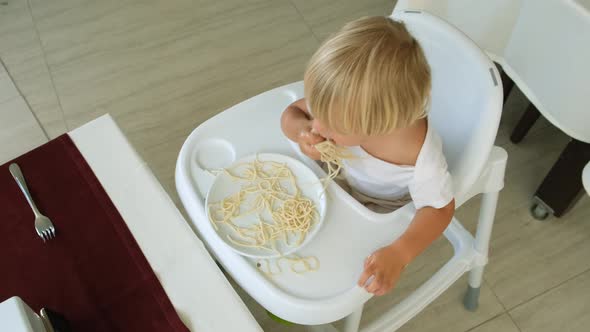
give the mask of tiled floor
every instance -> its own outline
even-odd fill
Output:
[[[27,1],[0,1],[0,55],[19,89],[26,99],[48,136],[52,138],[66,131],[65,120],[62,113],[45,58],[40,40]]]
[[[391,13],[393,0],[202,0],[198,1],[178,0],[101,0],[0,0],[0,56],[45,131],[52,138],[105,113],[111,113],[177,203],[173,180],[174,166],[180,146],[192,129],[213,115],[246,98],[280,85],[301,79],[305,63],[322,40],[346,21],[364,15]],[[460,302],[465,286],[465,281],[456,284],[400,331],[507,331],[590,331],[590,198],[584,196],[565,218],[540,222],[533,220],[528,213],[530,197],[567,142],[567,137],[545,121],[540,121],[520,145],[509,144],[508,136],[526,102],[518,92],[509,99],[496,142],[510,152],[505,186],[501,195],[492,243],[490,262],[486,271],[480,309],[474,313],[465,311]],[[412,266],[392,295],[371,300],[366,306],[363,324],[371,320],[408,293],[433,272],[451,252],[450,246],[441,239]],[[269,319],[263,309],[241,293],[263,327],[270,331],[302,331],[301,327],[285,327]],[[468,229],[474,230],[478,202],[475,198],[456,213]],[[31,115],[9,115],[13,121]]]
[[[0,60],[0,165],[18,156],[25,151],[32,149],[44,143],[48,140],[37,120],[31,112],[27,103],[14,84],[12,79],[7,71]]]

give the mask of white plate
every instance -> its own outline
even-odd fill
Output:
[[[324,218],[326,209],[326,196],[322,184],[314,172],[301,162],[292,158],[282,155],[276,154],[264,153],[256,155],[250,155],[237,161],[227,169],[231,169],[237,165],[254,161],[257,157],[259,161],[272,161],[287,165],[292,172],[296,179],[297,184],[304,196],[314,202],[319,215],[317,222],[312,225],[303,242],[298,246],[290,247],[281,240],[276,242],[276,249],[284,255],[288,255],[293,253],[310,242],[320,228]],[[207,195],[205,204],[208,218],[210,213],[209,204],[218,202],[240,190],[241,184],[233,179],[225,173],[220,173],[214,181]],[[241,255],[257,258],[273,258],[281,256],[277,252],[268,250],[262,248],[246,247],[235,244],[229,240],[227,236],[230,235],[237,240],[236,233],[229,227],[221,224],[217,224],[216,232],[219,236],[228,246]],[[234,219],[234,223],[243,226],[251,225],[255,223],[255,215],[252,214]]]

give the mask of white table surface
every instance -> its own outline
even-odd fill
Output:
[[[191,331],[263,331],[260,327],[230,284],[143,160],[137,154],[110,116],[106,115],[68,133],[84,157],[125,221],[182,320]]]

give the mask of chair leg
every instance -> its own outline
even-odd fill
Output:
[[[479,301],[480,289],[483,278],[483,266],[479,266],[472,269],[469,273],[469,277],[468,288],[466,293],[464,297],[463,303],[465,308],[470,311],[476,311],[478,307]]]
[[[535,201],[544,203],[545,207],[557,217],[561,217],[572,204],[578,195],[582,190],[582,172],[584,167],[590,160],[590,144],[572,139],[563,151],[535,193]],[[538,219],[543,219],[536,216],[533,210],[533,215]]]
[[[345,318],[343,332],[357,332],[359,328],[363,309],[362,305],[360,308],[353,312]]]
[[[503,87],[503,103],[505,104],[507,99],[511,92],[514,86],[514,82],[513,81],[497,63],[496,65],[499,70],[502,83]]]
[[[473,311],[477,309],[478,305],[481,283],[482,285],[484,267],[487,261],[487,258],[493,223],[494,221],[497,203],[499,192],[488,192],[483,194],[474,245],[475,250],[479,253],[481,258],[469,272],[469,283],[467,292],[464,298],[464,305],[467,310]]]
[[[517,144],[522,140],[533,125],[540,116],[540,112],[537,109],[533,104],[529,104],[527,109],[519,121],[511,134],[510,139],[513,143]]]

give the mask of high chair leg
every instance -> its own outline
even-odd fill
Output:
[[[480,290],[483,274],[483,267],[474,267],[469,273],[469,277],[468,288],[466,293],[464,297],[463,303],[466,309],[470,311],[474,311],[478,309]]]
[[[362,306],[353,312],[345,318],[344,323],[344,327],[343,332],[357,332],[359,329],[360,322],[362,314],[363,308],[363,306]]]
[[[464,305],[467,310],[473,311],[477,309],[481,284],[483,279],[483,270],[487,262],[489,243],[491,236],[499,192],[496,191],[492,192],[483,193],[482,198],[477,230],[474,243],[475,250],[478,252],[479,256],[469,274],[468,290],[464,298]]]

